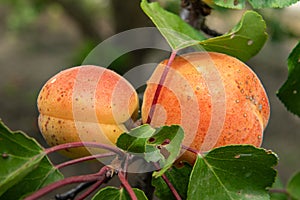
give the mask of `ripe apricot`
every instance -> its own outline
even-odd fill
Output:
[[[57,74],[47,81],[41,90],[38,97],[37,104],[40,115],[38,121],[41,132],[49,145],[56,145],[64,143],[82,141],[99,142],[113,145],[121,133],[127,131],[124,123],[137,113],[138,107],[138,97],[136,92],[129,82],[119,75],[111,70],[96,66],[88,65],[67,69]],[[64,153],[72,157],[77,157],[90,154],[85,148],[71,149]]]
[[[169,70],[157,100],[157,104],[152,109],[154,110],[150,124],[156,127],[163,125],[180,124],[183,128],[185,132],[185,136],[183,144],[201,152],[204,152],[216,147],[232,144],[250,144],[258,147],[262,144],[263,132],[268,122],[270,111],[268,98],[262,84],[257,76],[247,65],[235,58],[224,54],[211,52],[207,53],[195,52],[176,57],[168,69]],[[166,60],[159,64],[149,80],[144,95],[142,109],[142,119],[144,123],[149,122],[149,114],[156,89],[168,61]],[[195,156],[189,152],[185,152],[179,160],[185,160],[191,163],[195,161]]]

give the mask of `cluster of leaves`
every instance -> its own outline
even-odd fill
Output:
[[[276,155],[271,151],[247,145],[235,145],[217,148],[205,154],[198,153],[194,166],[185,163],[183,166],[178,168],[172,165],[178,155],[183,137],[183,130],[177,125],[163,127],[154,129],[147,125],[143,125],[119,136],[117,146],[123,150],[125,155],[141,156],[158,168],[159,170],[153,173],[152,185],[156,188],[155,192],[156,196],[162,199],[176,199],[175,193],[184,199],[197,199],[200,197],[204,199],[269,199],[269,194],[267,189],[271,188],[275,180],[276,174],[274,167],[277,163],[278,159]],[[53,182],[58,181],[62,183],[63,175],[58,171],[59,165],[53,166],[48,157],[49,149],[42,148],[34,139],[30,138],[21,132],[12,132],[1,121],[0,126],[0,144],[1,160],[0,175],[1,179],[0,186],[1,190],[0,197],[4,199],[22,199],[30,193],[40,189]],[[114,198],[131,199],[131,197],[123,187],[119,188],[108,186],[98,191],[92,199]],[[284,191],[285,196],[289,195],[299,200],[300,172],[291,179],[286,190],[280,189],[280,191]],[[134,188],[133,191],[138,199],[148,199],[142,190]],[[276,184],[273,190],[279,190]],[[276,199],[276,195],[271,196]],[[68,148],[73,147],[70,144]]]
[[[179,168],[172,166],[182,149],[181,143],[185,134],[179,125],[167,126],[155,129],[147,125],[143,125],[119,136],[116,149],[101,145],[97,147],[113,150],[115,157],[120,163],[117,169],[122,186],[118,188],[109,186],[99,190],[92,199],[112,198],[117,199],[129,199],[133,197],[140,199],[147,199],[143,191],[129,186],[124,174],[133,157],[139,157],[157,169],[153,174],[152,184],[155,188],[155,195],[162,199],[254,199],[269,199],[269,191],[284,192],[279,195],[271,195],[272,199],[285,199],[289,198],[300,199],[300,173],[296,174],[289,182],[286,189],[279,188],[275,181],[276,175],[274,168],[278,161],[277,156],[271,151],[247,145],[234,145],[217,148],[203,154],[196,152],[196,163],[192,166],[185,163],[183,167]],[[54,151],[41,147],[34,139],[27,137],[23,132],[12,132],[0,121],[0,199],[20,199],[35,191],[47,191],[64,184],[63,180],[67,180],[71,183],[90,180],[99,182],[98,186],[102,184],[109,169],[105,168],[97,174],[87,175],[90,179],[79,177],[63,179],[63,175],[58,170],[61,166],[65,166],[89,159],[95,159],[95,156],[55,166],[49,161],[48,154]],[[141,6],[144,11],[151,19],[175,52],[186,47],[201,45],[205,50],[225,53],[245,61],[259,52],[267,39],[266,25],[262,17],[256,11],[246,11],[239,23],[224,35],[217,37],[209,38],[193,28],[176,15],[163,9],[158,3],[149,3],[145,0],[141,1]],[[289,71],[289,78],[278,93],[278,97],[282,100],[289,110],[300,116],[300,83],[298,78],[300,71],[300,42],[291,54],[288,61]],[[282,1],[277,0],[261,1],[249,1],[253,8],[272,7],[284,7],[296,2],[296,0]],[[245,8],[245,1],[221,1],[215,0],[214,3],[219,6],[231,8]],[[55,146],[55,150],[88,145],[79,143],[66,145],[60,148]],[[99,181],[99,176],[105,177]]]
[[[187,164],[181,168],[172,167],[173,163],[180,152],[179,151],[183,137],[183,130],[178,126],[166,126],[156,129],[151,128],[149,125],[143,125],[127,133],[122,134],[118,140],[118,146],[123,149],[125,153],[133,155],[137,153],[143,156],[150,163],[157,163],[158,171],[154,173],[153,185],[157,188],[156,195],[164,200],[167,197],[173,199],[173,191],[164,180],[166,177],[183,198],[192,199],[199,197],[203,197],[213,199],[236,199],[254,197],[261,199],[267,199],[268,195],[266,188],[271,187],[276,176],[276,172],[273,168],[277,163],[277,157],[273,152],[247,145],[222,147],[213,150],[204,155],[198,154],[195,165],[192,167]],[[47,185],[52,182],[57,181],[63,178],[57,167],[52,165],[47,156],[48,149],[44,149],[33,139],[27,137],[23,132],[11,132],[2,122],[0,125],[0,151],[2,154],[0,158],[1,162],[0,174],[1,180],[0,184],[1,192],[0,197],[6,199],[18,199]],[[128,199],[130,197],[124,188],[107,187],[100,190],[94,197],[94,199],[101,199],[110,197]],[[147,199],[142,190],[134,189],[134,190],[139,199]]]

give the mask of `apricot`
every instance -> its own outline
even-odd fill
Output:
[[[47,81],[41,90],[39,94],[37,102],[39,113],[38,124],[41,132],[48,144],[52,146],[65,143],[82,141],[99,142],[111,145],[115,144],[117,139],[121,133],[127,131],[125,123],[137,114],[138,106],[138,97],[136,92],[129,82],[119,75],[111,70],[96,66],[88,65],[67,69],[57,74]],[[65,155],[72,157],[78,157],[91,154],[92,149],[76,148],[64,152]]]
[[[160,79],[167,65],[167,60],[160,63],[155,70],[147,83],[147,87],[144,94],[142,109],[142,119],[143,123],[147,122],[156,127],[163,125],[179,124],[183,127],[185,134],[183,144],[201,152],[206,152],[213,148],[233,144],[250,144],[258,147],[262,144],[263,132],[267,125],[270,113],[270,109],[267,95],[262,84],[257,76],[246,64],[235,58],[224,54],[211,52],[207,53],[195,52],[176,57],[167,70],[169,70],[166,77],[155,105],[152,105],[155,92],[158,87]],[[195,155],[186,150],[179,159],[181,161],[187,161],[192,164],[195,160]],[[150,110],[154,112],[149,114]]]

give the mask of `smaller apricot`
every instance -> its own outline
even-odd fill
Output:
[[[87,142],[99,142],[114,145],[120,134],[126,131],[125,122],[135,116],[139,107],[137,94],[129,82],[119,75],[111,70],[96,66],[87,65],[67,69],[57,74],[47,81],[41,90],[38,97],[37,102],[39,113],[39,117],[38,122],[40,130],[48,144],[52,146],[65,143],[82,141]],[[63,153],[71,157],[78,157],[91,154],[91,149],[79,148],[74,148]]]

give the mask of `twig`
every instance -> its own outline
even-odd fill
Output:
[[[163,174],[162,177],[165,182],[168,186],[174,196],[176,200],[180,200],[182,199],[175,188],[165,174]],[[160,168],[158,164],[156,163],[154,163],[155,167],[158,169]]]
[[[151,120],[154,114],[155,108],[158,101],[158,99],[167,75],[169,71],[171,63],[172,63],[177,53],[177,51],[173,51],[170,57],[166,66],[163,71],[154,95],[153,101],[152,101],[149,113],[147,119],[146,123],[149,124],[151,123]]]
[[[269,192],[272,193],[282,193],[288,195],[289,195],[288,191],[285,189],[280,189],[273,188],[269,189]]]
[[[176,200],[181,200],[181,198],[177,191],[169,180],[165,174],[163,174],[162,177],[163,179],[170,189]]]
[[[94,159],[107,157],[115,155],[115,153],[109,152],[111,153],[98,154],[84,157],[72,160],[56,165],[55,167],[58,169],[74,164],[90,160],[93,160]]]
[[[121,170],[118,174],[118,176],[120,180],[123,187],[125,188],[129,195],[132,200],[137,200],[137,198],[132,188],[126,179],[122,171]]]
[[[195,149],[188,147],[184,145],[181,145],[181,148],[191,152],[197,155],[201,154],[200,153],[200,152]]]
[[[105,166],[103,167],[102,167],[98,173],[91,174],[87,175],[76,176],[70,177],[64,179],[53,183],[41,189],[36,192],[25,198],[25,200],[35,200],[48,193],[58,188],[66,185],[69,184],[81,182],[87,182],[96,181],[104,179],[107,172],[108,171],[112,168]]]
[[[122,156],[125,154],[124,152],[117,148],[113,147],[109,145],[104,144],[95,142],[73,142],[71,143],[67,143],[59,145],[54,146],[46,149],[43,151],[47,154],[49,154],[56,151],[72,148],[81,147],[86,147],[99,148],[108,150],[118,154]]]

